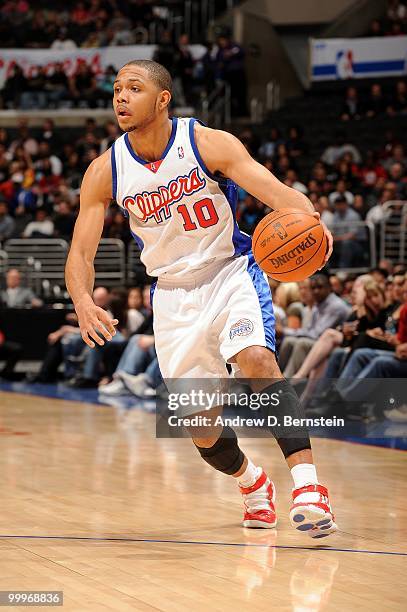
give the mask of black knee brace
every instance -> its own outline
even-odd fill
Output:
[[[242,467],[245,457],[238,445],[236,434],[232,428],[226,426],[223,429],[220,437],[212,447],[205,448],[195,445],[202,458],[210,465],[217,470],[229,475],[233,475]]]
[[[305,425],[291,423],[295,419],[305,419],[305,414],[299,402],[298,396],[293,388],[285,379],[281,379],[261,391],[262,394],[266,393],[270,395],[270,405],[263,409],[264,415],[270,423],[268,427],[270,431],[276,439],[285,457],[302,450],[311,449],[309,434]]]

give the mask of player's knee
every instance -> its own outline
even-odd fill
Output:
[[[259,346],[252,346],[243,350],[236,356],[236,360],[245,378],[277,378],[281,377],[281,372],[278,366],[275,355],[273,352],[265,347]]]
[[[245,456],[239,447],[236,435],[233,429],[229,427],[224,427],[219,438],[211,447],[202,447],[194,440],[195,445],[203,460],[217,470],[229,475],[237,473],[241,468],[244,462]]]

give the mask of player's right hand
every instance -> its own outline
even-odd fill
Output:
[[[82,338],[89,347],[94,348],[96,342],[100,346],[105,345],[105,340],[110,341],[116,332],[115,327],[118,323],[118,319],[112,319],[108,312],[95,305],[91,297],[86,294],[75,306]]]

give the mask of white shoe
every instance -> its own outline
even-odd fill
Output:
[[[146,374],[142,373],[137,375],[131,375],[125,372],[120,372],[118,374],[126,388],[134,395],[140,398],[147,398],[155,397],[156,393],[154,389],[151,388],[149,384],[149,380]]]
[[[98,388],[99,393],[105,395],[111,396],[122,395],[127,393],[127,389],[123,382],[120,378],[115,378],[112,382],[102,386]]]

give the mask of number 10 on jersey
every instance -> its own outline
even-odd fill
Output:
[[[216,224],[219,220],[219,218],[215,208],[213,202],[210,198],[205,198],[194,203],[193,207],[194,215],[200,227],[207,228]],[[183,226],[185,231],[191,231],[197,229],[197,225],[193,219],[186,205],[184,204],[177,205],[177,211],[183,216]]]

